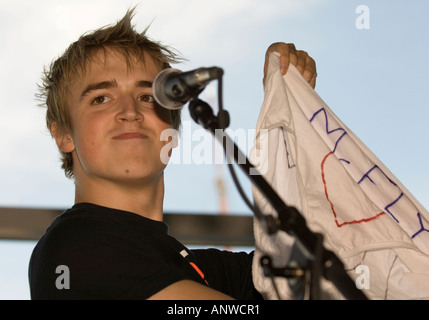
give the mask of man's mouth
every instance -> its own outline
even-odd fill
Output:
[[[148,136],[142,133],[138,132],[124,132],[126,133],[122,133],[113,137],[113,139],[118,140],[139,139],[144,139],[148,138]]]

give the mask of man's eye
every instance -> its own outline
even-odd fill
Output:
[[[91,104],[98,105],[104,104],[110,101],[111,99],[109,97],[102,95],[100,96],[98,96],[92,100]]]
[[[139,98],[140,101],[148,103],[154,103],[155,101],[152,95],[148,95],[144,94],[146,95],[141,95]]]

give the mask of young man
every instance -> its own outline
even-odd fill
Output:
[[[136,33],[131,24],[133,12],[129,11],[116,25],[103,28],[83,36],[69,47],[65,53],[51,65],[45,73],[41,90],[47,109],[47,125],[59,148],[66,176],[75,179],[75,205],[55,219],[35,248],[30,261],[29,274],[32,299],[227,299],[231,298],[246,299],[261,298],[252,285],[251,264],[253,254],[224,252],[217,250],[189,250],[168,234],[168,228],[163,222],[164,171],[165,166],[159,154],[169,141],[161,141],[160,136],[165,129],[180,127],[180,111],[170,111],[157,106],[152,95],[152,83],[157,74],[171,63],[179,60],[171,50],[150,40],[142,33]],[[283,43],[275,43],[266,52],[280,51],[284,74],[290,61],[296,65],[314,88],[315,81],[315,63],[307,54]]]

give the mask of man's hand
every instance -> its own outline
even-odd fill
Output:
[[[264,72],[263,84],[265,85],[265,81],[268,65],[269,53],[276,52],[280,53],[280,59],[281,71],[282,75],[285,75],[288,69],[290,63],[294,65],[303,76],[313,89],[315,88],[317,74],[315,61],[309,56],[307,52],[296,49],[294,44],[289,44],[278,42],[279,43],[274,43],[267,49],[265,57]]]

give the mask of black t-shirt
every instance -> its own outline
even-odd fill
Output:
[[[189,279],[211,287],[237,299],[250,299],[261,298],[253,286],[251,268],[253,254],[228,252],[215,249],[199,250],[190,250],[168,234],[168,226],[162,222],[151,220],[130,212],[117,210],[86,203],[79,203],[56,218],[36,246],[31,257],[29,269],[30,290],[32,299],[146,299],[169,285],[181,280]]]

